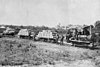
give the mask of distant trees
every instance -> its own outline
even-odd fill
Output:
[[[100,20],[99,20],[94,23],[96,24],[94,24],[96,28],[100,28]]]
[[[22,26],[12,25],[4,25],[5,27],[9,27],[15,29],[28,29],[34,32],[40,31],[43,30],[51,29],[51,28],[44,26],[26,26],[20,25]]]
[[[66,34],[66,26],[62,26],[60,22],[56,27],[56,31],[60,34]]]

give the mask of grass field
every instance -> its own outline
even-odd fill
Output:
[[[0,65],[3,66],[15,66],[19,67],[18,66],[22,67],[26,65],[26,67],[99,67],[100,65],[100,50],[98,49],[93,50],[86,48],[77,47],[73,47],[68,45],[67,44],[63,46],[64,45],[55,44],[51,43],[39,42],[35,42],[31,40],[24,39],[12,38],[1,38],[0,41]]]

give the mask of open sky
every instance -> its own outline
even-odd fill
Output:
[[[61,23],[61,25],[76,24],[81,24],[79,25],[86,24],[93,24],[98,20],[100,20],[100,0],[0,0],[0,24],[4,24],[25,25],[35,25],[33,26],[37,25],[40,26],[42,25],[52,27],[56,26],[59,23]]]

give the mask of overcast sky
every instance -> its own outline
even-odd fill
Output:
[[[0,0],[0,24],[4,24],[25,25],[37,25],[41,26],[42,25],[52,27],[56,26],[59,23],[61,23],[61,25],[76,24],[94,24],[96,20],[100,20],[100,0]]]

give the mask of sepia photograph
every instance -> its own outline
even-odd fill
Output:
[[[100,0],[0,0],[0,67],[100,67]]]

